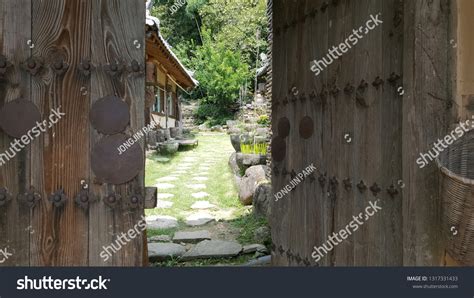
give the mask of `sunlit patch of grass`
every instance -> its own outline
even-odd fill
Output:
[[[244,216],[239,217],[230,221],[231,224],[240,230],[240,234],[237,239],[239,243],[244,244],[250,244],[255,243],[254,238],[254,231],[258,228],[264,226],[268,226],[268,223],[266,219],[261,217],[255,217],[252,213]],[[268,245],[268,242],[263,244]]]
[[[197,201],[208,201],[221,209],[228,209],[232,208],[234,213],[232,217],[241,215],[245,207],[240,204],[237,191],[233,181],[234,177],[228,165],[228,160],[233,149],[228,135],[221,133],[205,133],[196,136],[199,141],[199,146],[189,151],[180,151],[174,156],[169,158],[169,162],[161,162],[162,157],[155,154],[149,156],[146,166],[146,175],[145,182],[147,186],[157,186],[159,177],[160,178],[172,175],[184,161],[186,157],[193,157],[195,160],[191,169],[187,170],[185,174],[177,174],[178,180],[162,183],[172,184],[176,187],[169,189],[162,189],[158,188],[158,193],[167,193],[174,194],[174,198],[163,199],[174,203],[172,207],[167,209],[154,209],[146,211],[147,215],[167,215],[175,217],[182,222],[191,212],[197,212],[190,207]],[[199,169],[202,163],[210,160],[214,160],[209,169],[208,174],[204,173]],[[205,192],[210,196],[199,199],[192,197],[192,193]],[[187,186],[191,184],[206,184],[206,189],[193,189]],[[192,180],[195,175],[207,177],[207,181]]]

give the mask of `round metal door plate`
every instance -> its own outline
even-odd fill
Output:
[[[101,133],[110,135],[119,133],[124,131],[130,121],[130,110],[128,104],[123,101],[118,97],[114,96],[107,96],[96,101],[93,105],[90,112],[90,120],[92,125],[95,129]]]
[[[40,112],[35,104],[22,98],[20,98],[13,101],[6,103],[0,111],[0,126],[7,135],[17,138],[27,135],[28,131],[37,125],[37,122],[41,122],[41,116]]]
[[[300,136],[304,139],[308,139],[313,135],[314,131],[314,123],[311,117],[306,116],[301,119],[299,129]]]
[[[91,166],[93,171],[97,177],[107,183],[118,185],[131,181],[134,178],[143,170],[144,164],[144,154],[141,147],[137,142],[121,154],[118,148],[130,138],[127,135],[121,134],[114,135],[105,137],[95,145],[91,155]]]
[[[284,160],[286,155],[286,144],[285,140],[281,137],[277,136],[273,138],[271,146],[271,151],[273,160],[277,162],[280,162]]]
[[[288,119],[289,118],[284,117],[280,119],[278,123],[278,135],[283,138],[285,138],[289,135],[290,129],[290,123]]]

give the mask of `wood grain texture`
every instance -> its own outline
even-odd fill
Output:
[[[405,12],[404,67],[403,85],[406,91],[403,104],[403,179],[405,183],[403,207],[403,228],[404,232],[403,243],[403,264],[407,266],[437,266],[443,254],[440,240],[441,220],[441,201],[439,195],[438,171],[434,162],[422,169],[416,164],[416,160],[421,152],[427,152],[436,140],[446,135],[449,122],[449,112],[446,108],[446,102],[432,97],[449,99],[451,94],[450,68],[448,64],[450,55],[448,38],[449,30],[449,1],[405,1]]]
[[[144,172],[142,171],[134,180],[126,184],[118,186],[96,183],[92,185],[93,189],[99,200],[90,210],[90,216],[91,222],[89,231],[91,238],[89,245],[90,257],[89,263],[98,266],[142,266],[145,262],[142,252],[144,248],[143,233],[131,242],[125,245],[106,262],[99,256],[104,246],[109,246],[116,241],[119,235],[128,231],[138,224],[144,214],[143,205],[135,210],[130,210],[126,203],[132,193],[139,191],[144,197]],[[129,66],[134,59],[144,66],[144,43],[145,13],[142,0],[125,1],[113,0],[92,0],[92,29],[93,27],[91,59],[94,65],[104,65],[108,63],[117,61]],[[145,93],[145,76],[137,77],[131,74],[124,74],[120,77],[114,78],[99,68],[93,75],[91,85],[91,104],[104,96],[116,94],[130,106],[131,120],[126,132],[130,135],[144,127]],[[102,201],[110,192],[115,192],[121,195],[123,203],[114,210],[106,206]],[[103,137],[91,128],[90,143],[95,144]],[[138,50],[134,43],[135,39],[142,45]],[[91,171],[91,182],[96,180]],[[144,148],[144,140],[142,139],[139,144]]]
[[[446,1],[404,1],[400,0],[328,1],[273,1],[273,27],[280,33],[274,35],[272,54],[272,100],[280,103],[273,111],[272,119],[274,136],[278,134],[277,125],[281,117],[287,117],[293,126],[287,141],[287,156],[283,162],[272,162],[277,168],[298,171],[312,161],[327,175],[324,186],[306,181],[281,200],[272,203],[272,234],[276,249],[273,253],[273,264],[278,265],[298,265],[294,256],[310,257],[313,246],[320,246],[327,241],[329,236],[342,229],[353,220],[352,216],[364,215],[370,201],[380,200],[381,211],[369,218],[345,241],[334,248],[318,264],[322,266],[374,266],[429,265],[440,261],[440,242],[438,185],[435,167],[421,171],[416,168],[415,157],[445,132],[445,123],[450,114],[439,100],[435,101],[427,93],[440,94],[440,98],[448,98],[451,91],[448,61],[453,61],[446,49],[447,31],[449,22],[448,7]],[[379,13],[383,24],[362,35],[357,44],[341,57],[335,60],[316,77],[310,70],[309,61],[323,58],[333,46],[337,46],[358,29]],[[290,98],[292,89],[309,94],[313,91],[320,96],[317,105],[301,102],[284,106],[282,102],[286,97]],[[306,115],[315,120],[315,134],[310,140],[302,140],[298,134],[299,120]],[[363,80],[368,84],[358,101],[355,92],[346,95],[343,89],[348,83],[357,88]],[[281,190],[291,179],[287,177],[272,175],[274,192]],[[392,85],[388,80],[392,72],[404,78]],[[352,189],[346,190],[342,182],[347,178],[351,179]],[[362,180],[368,189],[361,193],[356,185]],[[393,197],[386,191],[392,185],[399,193]],[[376,183],[381,191],[375,195],[369,188]],[[337,177],[337,186],[331,190],[329,179]],[[379,86],[372,85],[378,76],[384,83]],[[315,9],[316,13],[302,21],[302,17]],[[404,87],[405,97],[398,95],[398,87]],[[422,31],[415,27],[419,23],[427,28]],[[341,91],[333,94],[330,90],[335,86]],[[320,95],[324,89],[327,93],[327,101]],[[351,139],[349,144],[344,137],[346,132]]]
[[[87,180],[89,169],[88,157],[89,147],[88,115],[89,107],[88,96],[82,96],[83,83],[78,79],[77,66],[83,58],[90,54],[90,4],[86,1],[52,0],[54,1],[32,1],[32,38],[35,45],[32,55],[41,58],[45,65],[42,71],[32,79],[32,98],[42,113],[43,119],[47,119],[55,108],[66,114],[59,122],[46,131],[32,147],[32,186],[41,193],[43,198],[40,203],[33,211],[32,225],[34,230],[39,232],[32,235],[32,246],[31,264],[35,266],[88,266],[88,215],[74,203],[74,198],[80,189],[82,179]],[[47,200],[48,196],[59,189],[63,189],[68,199],[66,205],[61,208],[55,207]],[[62,75],[55,74],[50,67],[58,59],[62,59],[70,65],[66,73]]]
[[[0,207],[0,249],[5,249],[13,255],[4,262],[0,266],[29,266],[30,240],[31,230],[29,229],[30,223],[30,209],[16,200],[16,196],[27,189],[30,182],[30,168],[29,164],[30,152],[29,148],[25,148],[19,153],[0,167],[0,187],[5,187],[13,196],[12,200],[5,206]],[[30,56],[30,49],[26,42],[31,38],[31,0],[10,1],[0,1],[0,54],[5,55],[13,66],[9,69],[4,79],[0,81],[0,109],[6,103],[21,97],[30,100],[30,80],[28,75],[20,69],[20,64]],[[8,150],[13,139],[0,130],[0,154]]]

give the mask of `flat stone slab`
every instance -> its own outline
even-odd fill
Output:
[[[175,185],[174,184],[164,183],[159,183],[155,186],[158,188],[158,192],[161,189],[170,189],[175,188]]]
[[[188,232],[184,231],[176,232],[173,238],[173,242],[178,243],[196,243],[200,242],[204,240],[210,240],[211,238],[211,234],[206,230],[201,230],[199,231],[190,231]]]
[[[150,229],[161,229],[174,228],[178,226],[178,222],[176,218],[169,216],[157,215],[153,215],[146,218],[147,228]]]
[[[193,180],[200,181],[206,181],[210,178],[198,176],[197,177],[193,177]]]
[[[167,182],[174,181],[178,180],[178,178],[173,176],[165,176],[167,177],[163,177],[156,180],[159,182]]]
[[[184,246],[178,244],[172,243],[148,243],[148,256],[151,261],[163,261],[172,258],[180,257],[185,254],[186,250]]]
[[[206,187],[206,185],[204,184],[190,184],[186,186],[192,189],[205,189]]]
[[[171,242],[171,237],[168,235],[156,235],[158,236],[153,236],[148,239],[148,242]]]
[[[165,209],[170,208],[172,207],[174,203],[169,201],[162,200],[158,200],[156,208],[161,209]]]
[[[201,226],[213,221],[215,221],[215,218],[211,215],[207,213],[198,213],[190,215],[186,219],[186,224],[190,226]]]
[[[251,245],[247,245],[243,246],[242,254],[247,254],[254,253],[258,251],[259,252],[266,253],[268,252],[267,248],[263,245],[259,244],[249,244]]]
[[[242,246],[238,243],[233,241],[211,240],[205,240],[200,242],[186,253],[182,256],[183,260],[199,259],[204,258],[217,258],[234,257],[238,255],[242,250]]]
[[[205,201],[197,201],[190,207],[193,209],[211,209],[216,207],[216,205],[209,203],[211,202]]]
[[[167,199],[172,198],[176,195],[173,194],[165,193],[158,193],[157,197],[159,198],[157,199]]]
[[[200,199],[206,197],[210,196],[209,195],[208,193],[204,192],[197,192],[199,193],[194,193],[190,195],[194,198]]]

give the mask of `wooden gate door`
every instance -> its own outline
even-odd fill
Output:
[[[0,59],[0,142],[2,162],[0,169],[0,249],[6,248],[12,255],[2,266],[142,266],[146,260],[143,248],[147,236],[140,232],[145,228],[141,218],[144,213],[144,140],[140,139],[131,149],[119,156],[117,148],[126,138],[144,127],[144,99],[145,83],[143,74],[145,10],[143,0],[1,0],[0,5],[0,54],[7,59]],[[36,121],[50,120],[55,110],[61,119],[37,133],[29,131]],[[6,154],[17,139],[26,143],[28,138],[30,143],[10,157]]]
[[[437,175],[434,163],[427,169],[421,171],[415,161],[419,153],[429,148],[429,141],[441,137],[446,121],[446,102],[433,100],[429,94],[449,99],[448,58],[447,44],[439,45],[439,41],[447,41],[449,4],[445,1],[359,0],[326,1],[322,0],[273,0],[273,48],[272,117],[274,138],[271,147],[273,158],[273,188],[275,194],[312,163],[319,169],[272,205],[273,264],[277,265],[364,266],[439,265],[439,205]],[[381,209],[343,242],[333,247],[317,264],[312,256],[315,246],[319,247],[328,241],[329,237],[343,229],[369,206],[378,200]],[[344,42],[344,49],[339,56],[330,58],[330,51]],[[324,62],[315,66],[314,61],[324,58]],[[377,25],[376,18],[384,22]]]

